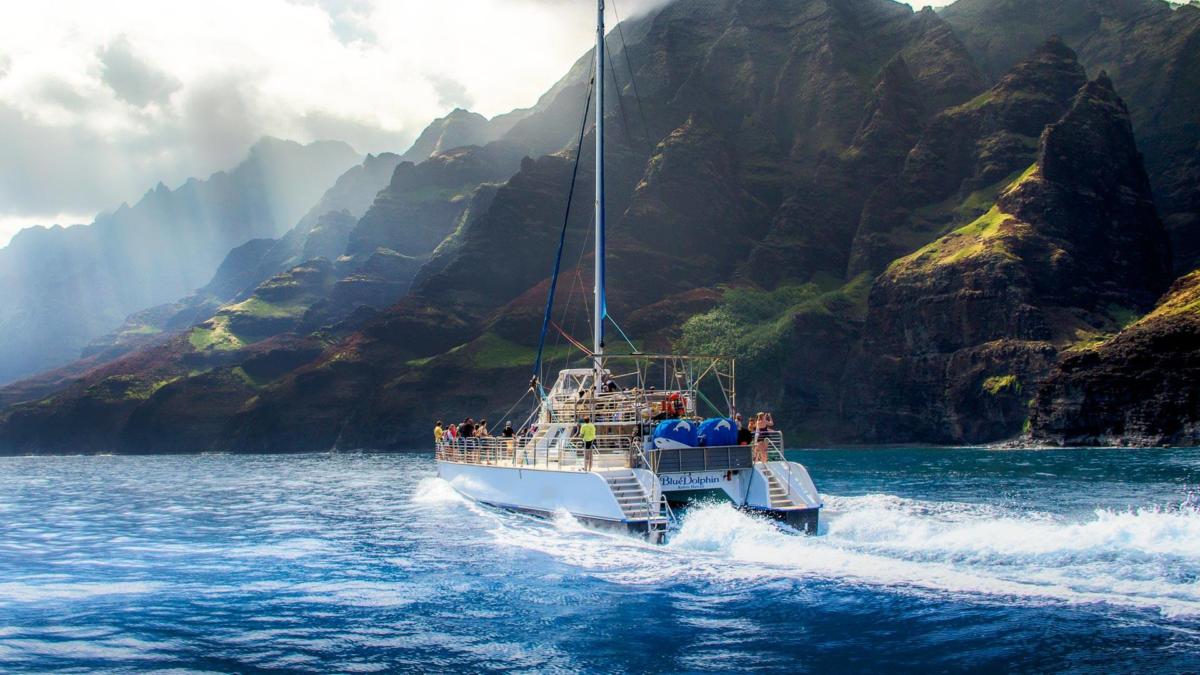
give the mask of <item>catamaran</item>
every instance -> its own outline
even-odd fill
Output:
[[[605,352],[605,324],[609,320],[605,298],[605,172],[604,133],[605,1],[598,0],[597,37],[594,65],[596,163],[592,348],[586,351],[587,366],[562,369],[548,391],[538,380],[542,348],[530,387],[539,399],[518,431],[509,436],[440,439],[436,448],[438,475],[464,496],[486,505],[548,517],[565,512],[587,526],[637,533],[656,543],[662,543],[680,505],[707,498],[729,501],[739,508],[769,516],[803,533],[816,533],[822,501],[805,467],[786,458],[782,433],[752,419],[753,430],[741,430],[736,415],[736,360],[725,356],[634,353],[618,354]],[[542,330],[543,348],[555,295],[552,283]],[[718,415],[702,417],[702,403]]]

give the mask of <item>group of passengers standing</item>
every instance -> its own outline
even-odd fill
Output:
[[[436,422],[433,433],[436,446],[454,449],[478,450],[484,443],[483,439],[493,438],[486,419],[482,419],[477,423],[469,417],[464,419],[462,423],[445,425],[441,420]],[[499,436],[510,441],[515,438],[516,434],[511,421],[508,421]]]
[[[482,443],[479,439],[492,438],[486,418],[477,423],[469,417],[459,424],[444,425],[440,420],[436,422],[433,432],[436,447],[444,447],[456,454],[461,449],[478,451]],[[741,446],[752,446],[754,462],[768,462],[768,434],[774,427],[772,413],[759,411],[747,423],[739,412],[733,417],[737,427],[737,443]],[[586,417],[581,420],[576,433],[584,445],[585,471],[590,471],[597,438],[597,429],[591,419]],[[512,452],[517,434],[510,420],[499,435],[506,440],[506,449]]]
[[[751,417],[747,424],[740,413],[736,414],[734,420],[738,428],[737,437],[738,445],[753,445],[753,462],[768,462],[768,447],[767,434],[774,429],[773,415],[768,412],[760,412]]]

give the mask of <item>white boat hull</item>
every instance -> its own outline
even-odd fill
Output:
[[[481,465],[438,460],[438,474],[460,494],[486,505],[550,518],[564,511],[587,525],[607,529],[647,534],[657,541],[666,525],[666,516],[630,517],[622,507],[606,477],[609,472],[564,471],[536,468]],[[652,473],[643,469],[626,469],[618,473],[632,474],[647,492],[647,501],[656,506],[660,497],[657,489],[657,481]]]
[[[657,474],[645,469],[589,472],[538,468],[485,465],[438,460],[438,472],[456,491],[477,502],[494,507],[548,517],[564,511],[587,525],[604,529],[645,534],[659,542],[667,520],[656,512],[633,518],[621,505],[608,479],[618,475],[633,476],[642,487],[648,504],[657,505],[661,496],[674,503],[685,503],[705,494],[722,496],[739,508],[763,514],[806,533],[816,533],[822,504],[804,466],[790,462],[774,462],[738,470],[668,473]],[[764,468],[786,485],[788,505],[773,501]]]

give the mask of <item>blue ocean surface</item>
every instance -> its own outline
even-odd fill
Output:
[[[0,671],[332,672],[433,671],[752,672],[1195,672],[1200,671],[1200,515],[1193,490],[1200,481],[1200,450],[1075,450],[1027,451],[891,449],[796,451],[791,458],[806,463],[827,501],[820,536],[801,537],[720,504],[692,507],[665,547],[586,530],[565,516],[546,521],[472,505],[438,479],[431,454],[342,454],[266,456],[22,457],[0,459]]]

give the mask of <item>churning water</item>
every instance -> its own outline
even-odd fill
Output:
[[[1200,671],[1200,514],[1192,488],[1200,481],[1200,451],[1018,451],[904,450],[819,450],[791,453],[808,466],[827,499],[821,537],[800,537],[719,504],[691,508],[664,548],[583,529],[567,516],[544,522],[473,505],[436,478],[430,455],[348,454],[296,456],[73,457],[0,458],[0,670],[340,671],[455,670],[729,671]]]

